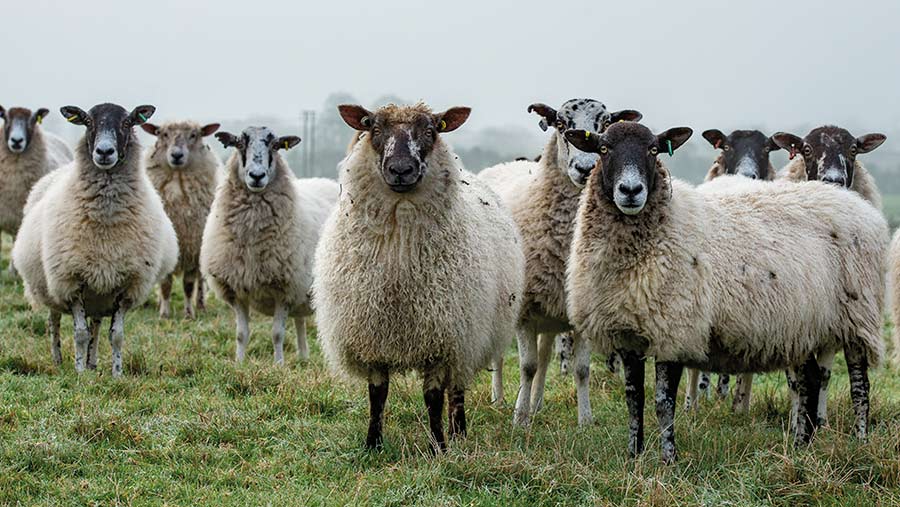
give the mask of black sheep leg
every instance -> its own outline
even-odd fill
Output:
[[[383,444],[383,414],[388,393],[389,383],[389,377],[385,374],[376,378],[371,378],[368,387],[370,407],[370,419],[366,443],[366,448],[373,449],[381,448]]]
[[[817,426],[818,399],[820,394],[821,378],[820,369],[813,354],[796,370],[799,405],[798,405],[794,445],[798,447],[809,443]]]
[[[449,434],[451,438],[458,437],[465,437],[467,430],[464,404],[465,396],[465,390],[462,388],[452,388],[449,393],[448,400]]]
[[[866,351],[860,347],[847,345],[844,350],[845,358],[847,363],[850,382],[850,390],[852,403],[856,418],[856,430],[858,438],[865,440],[867,437],[869,406],[869,382],[867,373],[868,361]]]
[[[675,406],[678,387],[683,369],[683,364],[664,361],[658,361],[655,366],[656,376],[656,413],[661,433],[661,441],[662,459],[665,464],[674,464],[677,458],[674,424],[675,414]]]
[[[629,416],[629,434],[628,449],[630,457],[636,457],[643,452],[644,444],[644,410],[645,396],[644,389],[645,365],[644,358],[639,354],[629,351],[620,351],[616,353],[622,361],[625,381],[625,393]]]

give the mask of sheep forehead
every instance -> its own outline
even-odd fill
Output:
[[[12,107],[6,111],[7,121],[10,121],[14,119],[28,119],[32,116],[32,112],[29,108],[16,107]]]
[[[162,134],[167,134],[169,143],[184,140],[193,133],[199,134],[201,128],[198,123],[184,121],[186,122],[172,122],[161,125],[159,135],[157,139],[162,142]]]
[[[270,136],[274,137],[274,133],[267,127],[247,127],[241,132],[250,140],[251,144],[255,141],[261,141],[265,142],[268,137]]]
[[[414,105],[408,106],[401,106],[393,104],[389,104],[378,109],[375,114],[377,120],[389,125],[398,124],[410,124],[414,123],[421,117],[425,116],[430,117],[432,113],[431,109],[425,104],[420,102]]]
[[[603,124],[611,119],[611,114],[603,103],[592,99],[571,99],[563,104],[561,108],[557,111],[557,119],[563,121],[568,128],[583,129],[590,130],[596,132],[601,130]]]
[[[824,126],[812,130],[806,138],[805,141],[814,147],[825,150],[835,150],[848,149],[855,142],[855,138],[846,130],[842,128],[833,126]]]
[[[638,142],[650,146],[656,143],[656,136],[645,126],[639,123],[633,122],[620,122],[611,125],[603,135],[608,142],[613,145],[628,142]]]
[[[88,111],[90,117],[99,122],[99,126],[108,123],[120,123],[129,113],[123,107],[116,104],[106,103],[96,105]]]

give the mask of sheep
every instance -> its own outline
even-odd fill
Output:
[[[441,136],[463,125],[471,109],[458,106],[436,114],[424,103],[409,106],[386,105],[373,113],[358,105],[339,105],[340,114],[348,125],[363,134],[355,148],[339,165],[343,191],[340,203],[327,222],[316,255],[313,296],[319,322],[319,335],[326,358],[333,371],[368,381],[370,420],[365,445],[372,450],[383,446],[383,412],[390,376],[414,370],[421,374],[434,452],[447,448],[441,419],[446,394],[448,404],[450,437],[466,435],[465,391],[476,373],[501,357],[514,333],[521,302],[524,260],[514,220],[495,194],[474,175],[466,171]]]
[[[520,385],[514,413],[514,424],[529,425],[531,415],[541,408],[546,374],[553,347],[553,336],[572,329],[566,313],[565,272],[575,215],[581,190],[598,158],[595,154],[582,152],[571,146],[562,133],[568,128],[580,128],[601,131],[611,124],[623,120],[640,120],[641,113],[631,110],[610,112],[603,103],[590,99],[573,99],[564,103],[558,111],[544,104],[532,104],[527,110],[541,115],[539,125],[545,132],[552,126],[553,130],[539,162],[515,162],[503,164],[483,170],[478,176],[494,189],[510,208],[522,235],[526,261],[525,288],[517,334],[520,360]],[[591,425],[592,415],[589,397],[590,345],[575,333],[570,340],[560,340],[562,358],[573,355],[579,425]],[[569,360],[564,360],[560,367],[569,369]]]
[[[710,181],[719,176],[728,174],[769,181],[775,178],[776,172],[769,159],[770,152],[781,149],[772,138],[757,130],[735,130],[728,136],[718,129],[711,129],[703,132],[702,136],[716,149],[721,151],[708,172],[705,181]],[[696,407],[697,402],[701,396],[709,397],[710,373],[688,368],[688,385],[685,398],[685,409],[690,410]],[[752,382],[752,374],[743,374],[738,378],[733,401],[733,411],[742,412],[749,410],[750,386]],[[728,395],[730,375],[720,373],[716,392],[719,398],[724,398]]]
[[[635,456],[643,450],[644,356],[656,358],[656,407],[662,435],[662,459],[666,464],[676,461],[674,426],[675,397],[683,366],[732,373],[771,371],[797,366],[800,405],[794,445],[808,442],[817,425],[816,414],[820,383],[816,352],[843,346],[847,360],[858,438],[866,437],[868,412],[868,367],[878,363],[884,351],[880,328],[888,227],[881,214],[856,194],[817,182],[763,182],[729,176],[714,179],[700,190],[672,178],[657,157],[659,151],[673,152],[691,136],[691,128],[674,128],[657,135],[638,123],[619,123],[600,135],[580,130],[566,131],[566,137],[580,150],[599,153],[602,170],[593,172],[580,202],[568,270],[569,314],[576,329],[602,352],[619,351],[624,363],[627,403],[630,415],[628,451]]]
[[[0,118],[4,119],[3,134],[3,142],[0,148],[0,235],[4,232],[15,238],[23,217],[23,209],[30,190],[41,177],[52,170],[71,161],[73,156],[66,143],[52,133],[43,131],[40,125],[43,119],[49,112],[45,107],[33,112],[29,109],[16,107],[7,110],[0,105]],[[16,278],[14,263],[10,262],[8,268],[9,277]]]
[[[297,136],[277,136],[267,127],[248,127],[238,136],[225,132],[216,133],[216,138],[227,148],[236,149],[226,163],[225,178],[218,188],[204,229],[200,257],[200,270],[216,294],[233,308],[236,322],[236,362],[244,361],[249,338],[249,311],[250,307],[273,318],[272,337],[275,365],[284,364],[283,345],[287,317],[293,317],[296,329],[297,355],[303,362],[309,359],[306,320],[312,313],[309,298],[314,250],[319,239],[323,223],[338,199],[339,187],[335,181],[322,178],[297,179],[278,151],[291,149],[301,141]]]
[[[216,122],[202,126],[195,122],[183,121],[179,122],[169,122],[160,126],[149,123],[142,124],[141,129],[157,138],[154,147],[145,153],[145,163],[148,176],[161,197],[167,214],[175,227],[179,244],[179,258],[175,273],[182,274],[185,299],[185,315],[189,320],[195,316],[193,301],[196,297],[197,310],[204,309],[204,291],[202,279],[199,275],[199,258],[203,229],[197,224],[205,224],[216,191],[221,165],[219,159],[202,140],[217,131],[220,125]],[[173,276],[167,276],[160,285],[159,315],[163,318],[171,317],[170,300]]]
[[[891,310],[891,316],[893,325],[892,336],[893,345],[894,345],[893,357],[895,364],[900,364],[900,228],[895,233],[890,244],[889,251],[889,279]]]
[[[789,152],[791,161],[782,171],[782,178],[792,182],[819,180],[853,190],[878,210],[882,208],[882,200],[874,178],[857,159],[858,154],[867,153],[877,148],[886,140],[886,136],[877,133],[854,137],[846,129],[829,125],[814,128],[804,139],[790,133],[778,132],[772,136],[775,143]],[[816,357],[822,376],[821,389],[817,414],[818,423],[821,427],[827,424],[827,393],[836,349],[822,352]],[[792,427],[796,422],[799,398],[796,388],[796,372],[787,369],[788,384],[792,393]],[[749,402],[750,381],[753,377],[748,374],[745,386],[746,398]]]
[[[21,271],[27,297],[34,307],[49,307],[53,358],[58,365],[61,361],[59,346],[59,318],[62,313],[71,313],[74,322],[75,366],[77,373],[96,366],[97,335],[101,318],[108,316],[112,319],[109,338],[112,349],[112,376],[122,376],[122,346],[124,342],[124,320],[126,312],[144,301],[154,286],[174,269],[178,255],[177,236],[160,200],[141,164],[140,146],[132,127],[144,123],[156,111],[152,105],[139,106],[130,112],[118,105],[106,103],[95,106],[87,112],[73,105],[61,108],[62,115],[72,124],[86,126],[86,133],[77,144],[74,162],[52,172],[39,181],[27,203],[21,229],[13,248],[13,261]]]

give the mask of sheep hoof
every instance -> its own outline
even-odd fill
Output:
[[[514,413],[513,424],[514,426],[523,427],[528,427],[530,424],[530,416],[527,412],[517,411]]]

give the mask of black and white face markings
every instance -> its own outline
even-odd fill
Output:
[[[262,192],[275,177],[277,169],[277,151],[283,149],[287,150],[299,144],[301,140],[296,136],[287,136],[277,137],[268,127],[246,127],[239,138],[227,132],[218,132],[215,137],[226,147],[233,147],[237,149],[240,155],[242,163],[239,175],[250,192]]]
[[[603,195],[612,202],[624,215],[636,215],[642,211],[650,194],[656,190],[657,157],[660,152],[673,152],[686,142],[692,134],[692,129],[685,127],[675,127],[655,136],[646,126],[633,122],[614,123],[605,133],[597,135],[583,130],[566,130],[566,138],[577,148],[587,152],[599,154],[604,169],[599,181]]]
[[[63,106],[60,111],[64,118],[72,124],[85,126],[87,130],[85,138],[88,150],[91,154],[94,165],[100,169],[109,170],[115,167],[122,161],[127,159],[129,145],[134,134],[133,127],[144,123],[155,113],[155,107],[150,105],[142,105],[129,112],[119,105],[108,103],[96,105],[88,113],[75,106]]]
[[[769,171],[770,167],[769,158],[770,151],[776,151],[781,148],[770,138],[758,130],[736,130],[726,137],[720,130],[712,129],[703,132],[703,136],[714,148],[722,150],[726,174],[738,175],[750,178],[763,180],[770,179]]]
[[[543,104],[537,103],[529,106],[529,112],[535,111],[543,117],[538,124],[545,131],[551,127],[556,128],[560,135],[558,139],[558,167],[565,168],[568,176],[578,187],[583,186],[599,158],[596,154],[582,151],[571,145],[562,134],[567,130],[578,129],[598,133],[604,132],[611,124],[620,121],[639,121],[642,115],[638,112],[631,110],[610,112],[603,103],[592,99],[583,98],[567,100],[558,111]]]
[[[10,152],[18,154],[24,153],[30,143],[35,128],[49,112],[46,108],[39,109],[33,113],[29,109],[16,107],[6,110],[0,105],[0,118],[4,119],[4,124],[3,131],[5,144]]]
[[[772,136],[779,146],[789,151],[791,159],[797,154],[802,154],[805,163],[808,180],[818,180],[847,188],[852,187],[856,155],[874,150],[887,139],[883,134],[868,134],[855,138],[845,129],[834,126],[823,126],[813,129],[804,139],[790,133],[780,132]]]
[[[158,137],[154,149],[165,151],[167,164],[172,169],[183,168],[189,164],[191,154],[197,150],[205,149],[203,138],[216,132],[220,125],[216,123],[205,125],[199,129],[189,124],[169,124],[161,126],[146,123],[140,126],[146,133]]]

